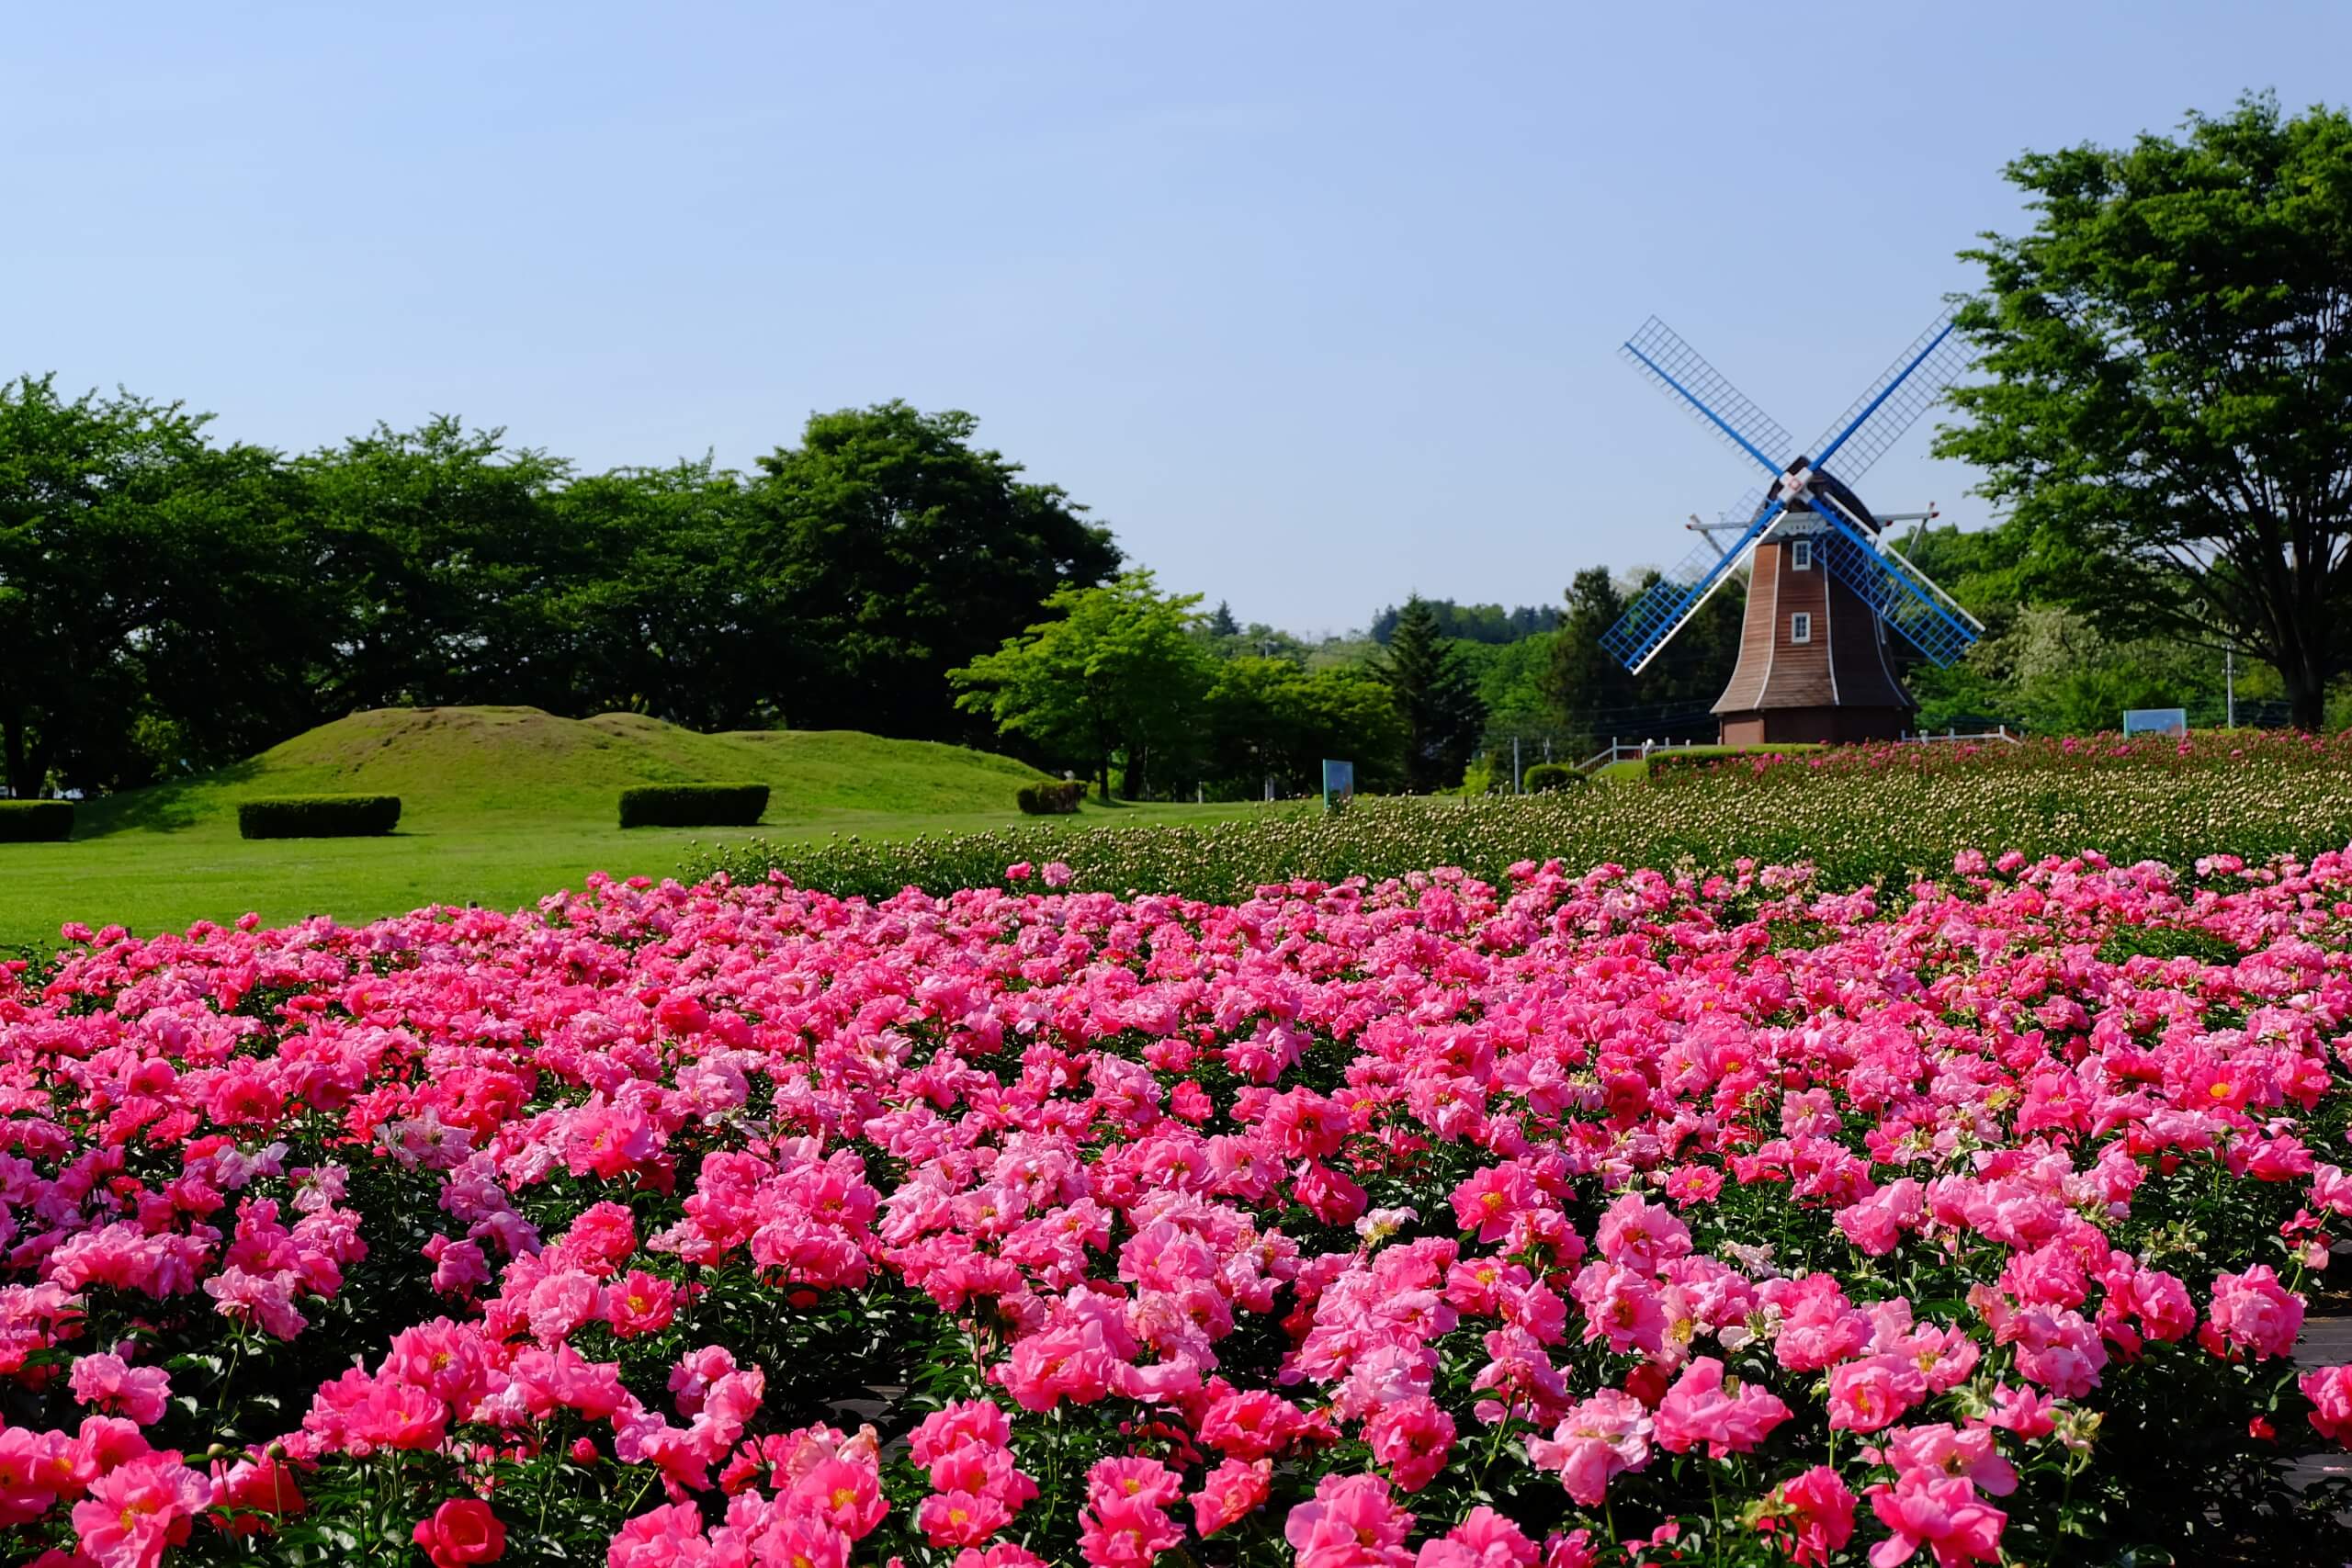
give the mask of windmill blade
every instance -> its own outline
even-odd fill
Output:
[[[1849,485],[1857,481],[1940,397],[1968,367],[1967,341],[1954,334],[1953,310],[1948,308],[1856,400],[1811,451],[1815,468],[1829,468],[1833,454],[1839,459],[1832,471]]]
[[[1768,472],[1777,477],[1795,452],[1792,437],[1655,315],[1621,346],[1620,355],[1679,402],[1735,448],[1758,462]]]
[[[1886,622],[1939,667],[1950,665],[1976,641],[1981,627],[1967,613],[1899,554],[1883,553],[1838,509],[1814,497],[1808,504],[1831,525],[1831,532],[1823,539],[1821,553],[1828,570],[1861,597]]]
[[[1600,639],[1604,650],[1633,672],[1639,673],[1683,626],[1687,625],[1746,558],[1755,543],[1784,509],[1776,501],[1756,518],[1731,548],[1720,551],[1710,542],[1702,542],[1680,564],[1637,597],[1621,618]]]

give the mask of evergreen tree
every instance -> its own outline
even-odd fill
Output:
[[[1382,669],[1406,728],[1405,786],[1413,793],[1428,793],[1458,785],[1486,721],[1486,710],[1470,670],[1441,633],[1437,616],[1428,603],[1415,594],[1402,609],[1389,639]]]
[[[1234,637],[1239,635],[1239,626],[1232,614],[1227,602],[1221,600],[1207,619],[1205,629],[1210,637],[1217,639]]]

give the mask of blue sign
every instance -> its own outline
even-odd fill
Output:
[[[2179,708],[2125,709],[2123,716],[2122,731],[2126,738],[2137,735],[2151,734],[2185,738],[2188,732],[2185,709]]]
[[[1353,794],[1352,761],[1328,760],[1322,761],[1324,804],[1328,809],[1336,801],[1343,806],[1351,799]]]

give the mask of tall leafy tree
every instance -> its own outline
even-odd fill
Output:
[[[1402,718],[1385,682],[1368,668],[1330,668],[1309,672],[1290,659],[1245,655],[1218,662],[1203,704],[1203,726],[1210,740],[1209,774],[1224,795],[1253,799],[1269,780],[1282,792],[1303,793],[1318,785],[1322,759],[1344,759],[1354,762],[1358,787],[1370,792],[1394,788],[1403,776],[1405,737]]]
[[[569,476],[569,464],[537,450],[509,446],[502,430],[469,430],[454,416],[435,416],[410,432],[384,426],[299,460],[311,502],[322,591],[341,593],[344,638],[334,694],[345,708],[475,702],[522,703],[562,710],[568,686],[562,648],[566,630],[549,618],[561,582],[577,580],[588,564],[548,502],[552,491]]]
[[[1149,794],[1158,769],[1170,779],[1186,760],[1185,751],[1209,680],[1210,658],[1193,633],[1199,595],[1163,595],[1149,570],[1135,570],[1100,588],[1063,588],[1044,603],[1052,618],[1036,621],[996,649],[948,672],[959,707],[990,720],[1000,733],[1029,743],[1053,761],[1083,767],[1108,800],[1114,760],[1123,762],[1125,794],[1133,798]]]
[[[896,401],[811,416],[798,446],[762,457],[754,498],[761,534],[756,559],[784,594],[804,654],[786,673],[786,716],[797,728],[854,728],[912,738],[961,738],[968,733],[944,677],[1019,636],[1058,587],[1086,589],[1113,575],[1121,558],[1107,528],[1090,523],[1060,487],[1023,479],[1021,466],[973,443],[978,421],[959,410],[928,414]]]
[[[61,397],[51,376],[0,384],[0,769],[10,795],[41,794],[51,783],[100,790],[146,783],[160,773],[221,761],[270,728],[270,717],[300,719],[302,684],[321,651],[317,606],[284,523],[292,507],[272,455],[253,447],[213,448],[202,434],[209,417],[130,395]]]
[[[2192,114],[2178,137],[2143,135],[2129,148],[2084,147],[2023,155],[2006,170],[2039,214],[2032,231],[1963,254],[1984,268],[1987,288],[1962,310],[1991,378],[1953,394],[1969,423],[1942,433],[1937,450],[1984,468],[1984,492],[2008,508],[2024,537],[2032,588],[2085,612],[2104,630],[2129,639],[2158,633],[2249,651],[2279,670],[2297,724],[2319,727],[2328,683],[2352,651],[2352,116],[2322,107],[2290,118],[2269,96],[2248,96],[2218,118]]]
[[[1405,784],[1412,793],[1429,793],[1459,784],[1487,716],[1471,671],[1443,636],[1433,607],[1416,594],[1401,608],[1380,666],[1405,728]]]
[[[739,475],[717,468],[709,457],[661,468],[622,469],[575,480],[549,500],[567,551],[580,560],[582,570],[542,585],[548,601],[532,615],[559,656],[567,712],[635,711],[705,731],[771,726],[781,713],[782,672],[805,655],[795,617],[775,581],[752,568],[749,497]]]

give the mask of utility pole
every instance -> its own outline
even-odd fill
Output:
[[[2225,649],[2225,701],[2226,727],[2232,729],[2235,728],[2234,703],[2233,649]]]
[[[1524,793],[1521,785],[1521,744],[1519,737],[1515,735],[1512,739],[1514,795]]]

